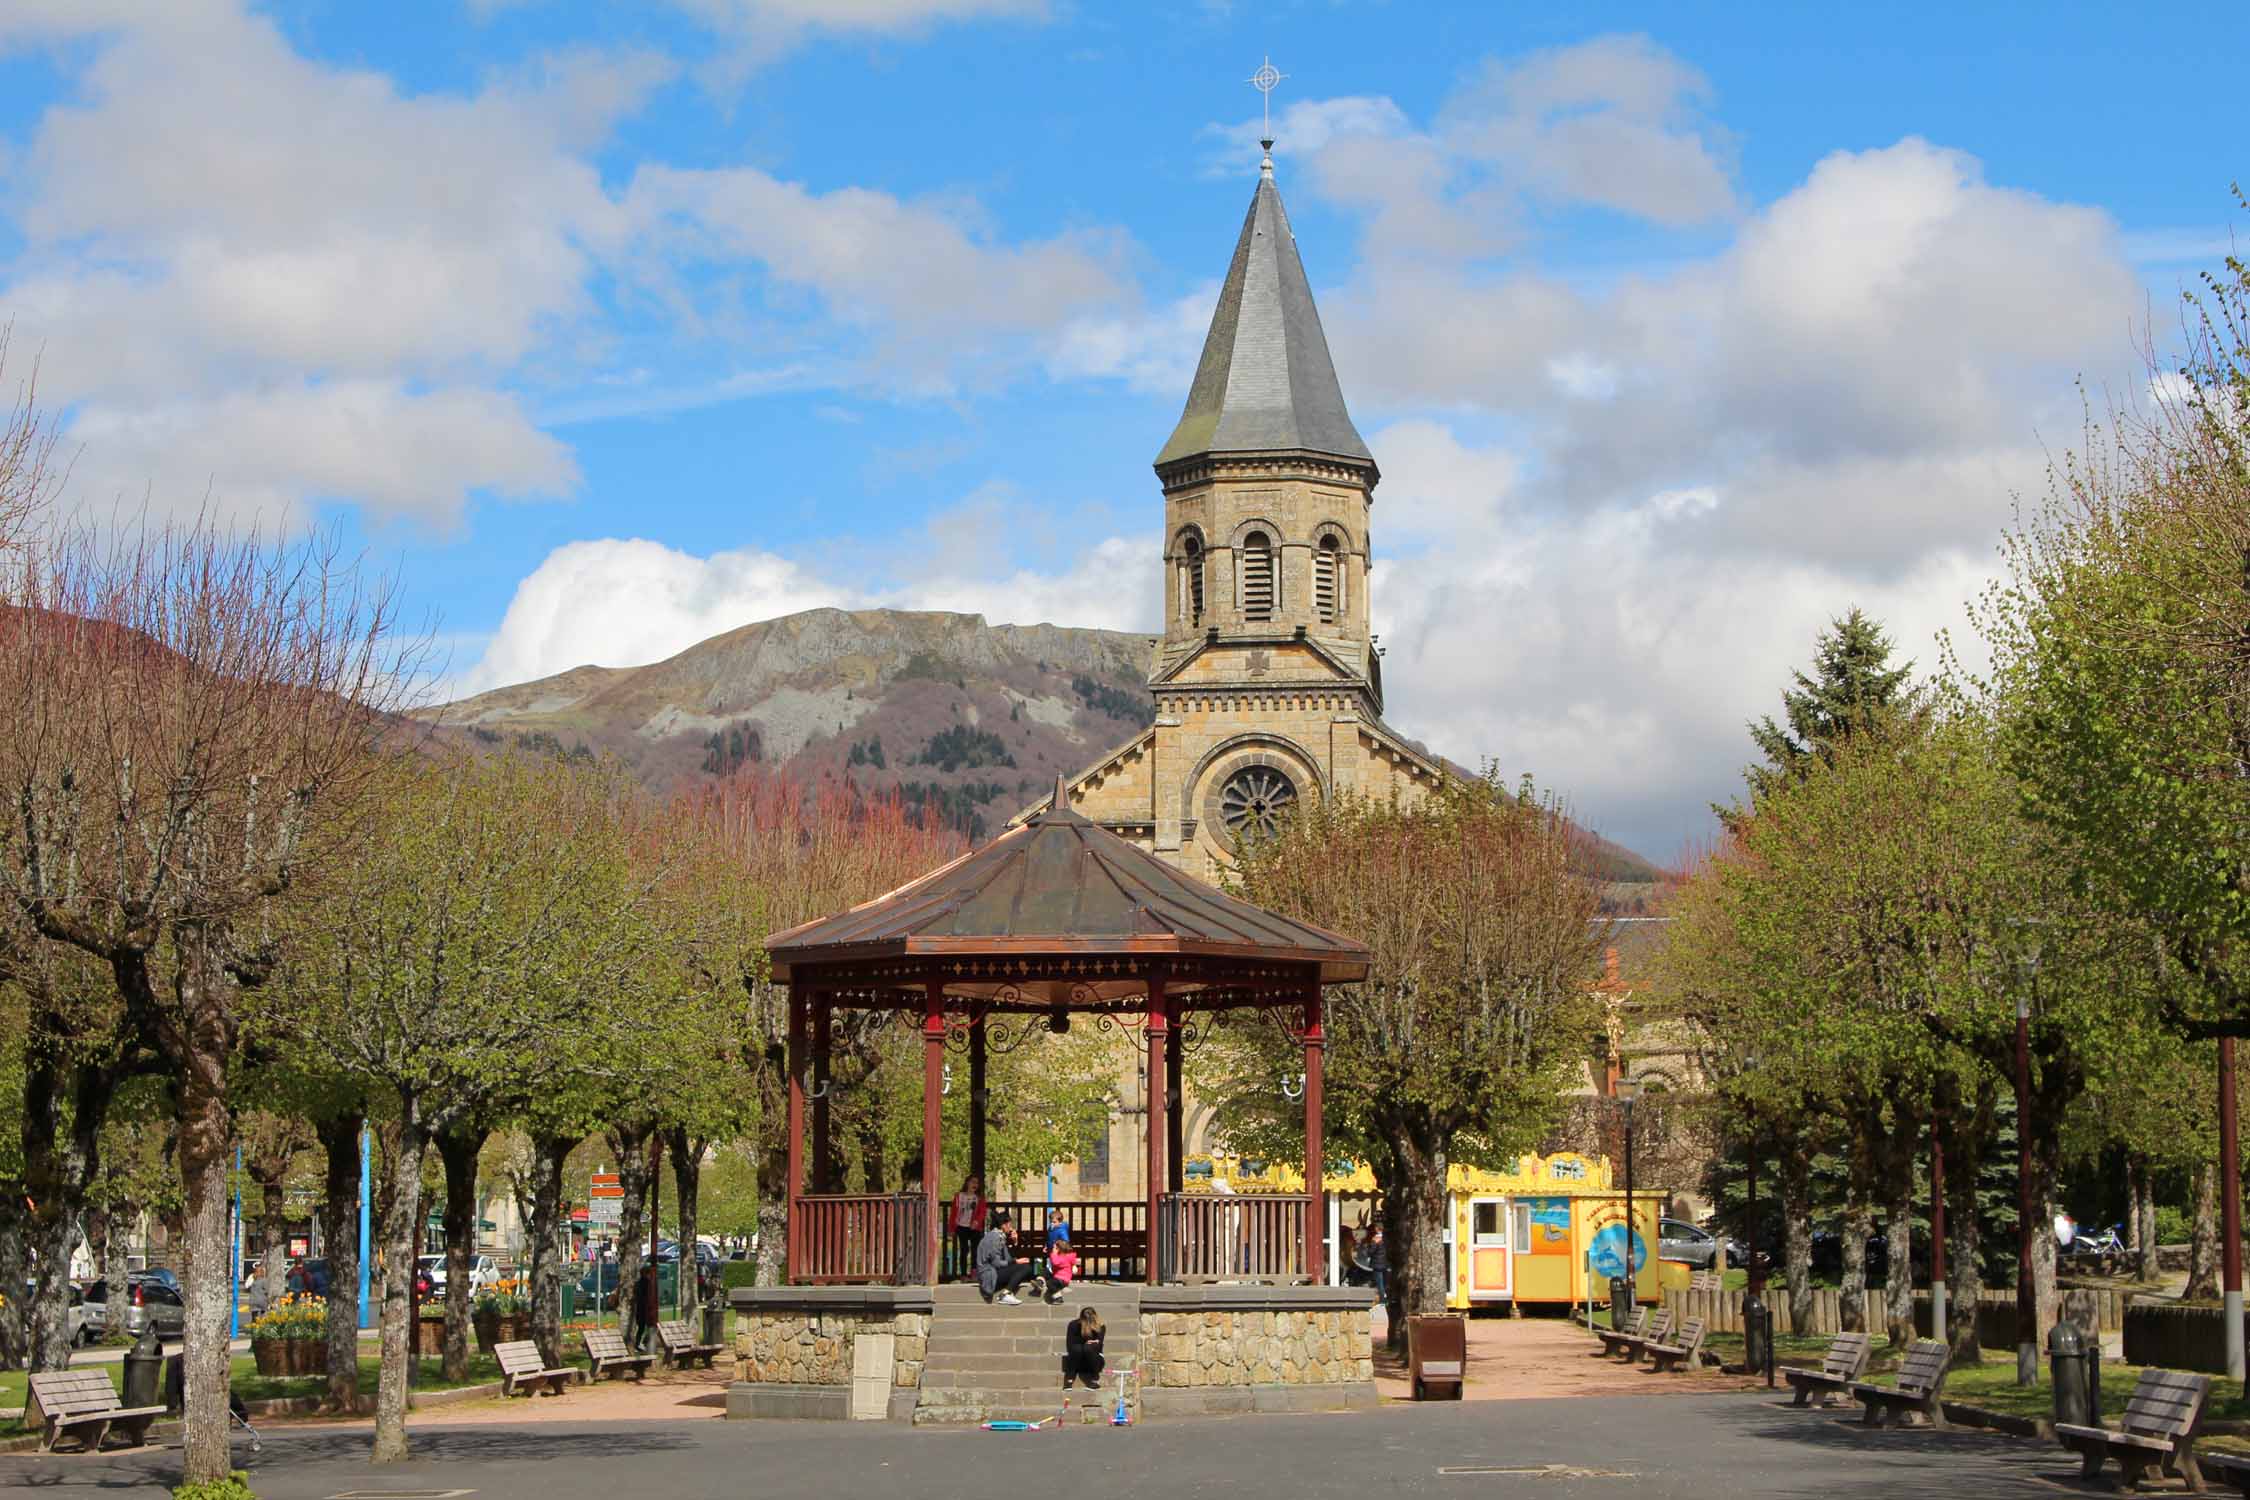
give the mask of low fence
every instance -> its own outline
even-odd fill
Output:
[[[1301,1194],[1222,1195],[1218,1194],[1176,1194],[1163,1197],[1160,1277],[1166,1283],[1226,1281],[1297,1281],[1306,1275],[1305,1230],[1310,1198]]]
[[[2225,1320],[2223,1308],[2150,1301],[2131,1303],[2123,1321],[2123,1356],[2127,1363],[2226,1374]],[[2250,1316],[2246,1316],[2246,1330],[2250,1330]]]
[[[990,1203],[988,1211],[1006,1210],[1017,1227],[1022,1253],[1036,1253],[1045,1247],[1048,1225],[1058,1221],[1068,1224],[1073,1250],[1080,1257],[1077,1279],[1142,1279],[1146,1248],[1146,1204],[1135,1201],[1093,1201],[1004,1200]],[[964,1266],[952,1274],[973,1274],[973,1266]],[[949,1264],[959,1253],[948,1243]]]
[[[921,1195],[883,1194],[825,1194],[800,1196],[794,1202],[789,1222],[789,1275],[792,1282],[804,1284],[841,1283],[912,1285],[926,1280],[927,1251],[926,1202]]]
[[[1787,1287],[1777,1281],[1768,1283],[1765,1299],[1773,1314],[1776,1334],[1832,1335],[1844,1331],[1842,1292],[1818,1287],[1812,1290],[1808,1316],[1800,1327],[1792,1317]],[[2061,1313],[2084,1328],[2106,1333],[2128,1328],[2128,1294],[2106,1290],[2064,1289],[2060,1294]],[[1741,1332],[1744,1291],[1672,1290],[1665,1293],[1666,1301],[1681,1308],[1683,1317],[1704,1317],[1708,1329],[1715,1332]],[[2010,1348],[2016,1344],[2016,1300],[2012,1289],[1983,1292],[1975,1312],[1979,1344],[1989,1348]],[[1913,1293],[1916,1331],[1926,1337],[1931,1331],[1930,1299],[1927,1290]],[[1880,1289],[1870,1289],[1867,1301],[1869,1319],[1879,1330],[1883,1321]],[[1960,1304],[1949,1305],[1949,1321],[1962,1317]]]

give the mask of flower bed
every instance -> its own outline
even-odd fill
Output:
[[[283,1295],[249,1325],[247,1332],[256,1369],[260,1375],[276,1376],[325,1374],[327,1363],[326,1330],[327,1306],[324,1298],[291,1293]]]
[[[490,1354],[497,1343],[518,1341],[531,1338],[530,1307],[519,1281],[511,1278],[494,1283],[476,1296],[473,1311],[473,1322],[479,1351]]]

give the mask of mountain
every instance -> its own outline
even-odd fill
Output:
[[[1057,772],[1074,772],[1148,725],[1154,709],[1145,684],[1154,637],[1047,625],[988,625],[981,616],[936,612],[818,609],[743,627],[698,644],[667,660],[636,668],[580,667],[546,679],[487,692],[420,715],[487,744],[515,743],[562,753],[613,753],[661,790],[758,762],[805,781],[848,775],[862,787],[898,786],[910,803],[934,802],[948,820],[981,838],[1051,788]]]
[[[757,762],[805,782],[847,776],[866,789],[896,786],[911,803],[934,804],[948,821],[981,839],[1049,790],[1057,773],[1074,773],[1152,723],[1154,708],[1146,683],[1155,637],[1048,625],[989,625],[981,616],[936,612],[818,609],[741,627],[656,663],[630,669],[584,666],[419,713],[445,736],[572,754],[615,754],[651,785],[665,790]],[[1662,873],[1638,854],[1597,838],[1589,868],[1606,881],[1646,885]]]

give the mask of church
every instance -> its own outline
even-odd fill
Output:
[[[1274,174],[1270,139],[1182,415],[1153,465],[1165,499],[1164,629],[1151,666],[1154,724],[1066,781],[1072,808],[1190,874],[1215,881],[1238,834],[1269,825],[1293,803],[1346,791],[1377,799],[1420,796],[1447,773],[1383,723],[1382,664],[1368,625],[1372,511],[1379,470],[1347,409]]]

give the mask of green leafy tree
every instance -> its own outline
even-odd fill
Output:
[[[1374,957],[1368,981],[1330,991],[1326,1012],[1327,1126],[1339,1149],[1371,1164],[1382,1192],[1392,1241],[1394,1329],[1404,1329],[1404,1314],[1441,1310],[1446,1292],[1443,1240],[1448,1168],[1457,1159],[1495,1165],[1534,1147],[1558,1117],[1562,1092],[1578,1078],[1599,1013],[1591,992],[1604,936],[1597,886],[1573,872],[1581,834],[1527,783],[1513,794],[1489,778],[1451,784],[1410,808],[1339,795],[1302,809],[1270,839],[1250,840],[1240,851],[1235,886],[1246,900],[1367,942]],[[1283,1155],[1302,1150],[1301,1118],[1278,1097],[1272,1081],[1302,1065],[1284,1037],[1247,1023],[1230,1028],[1222,1066],[1205,1068],[1228,1139]]]

